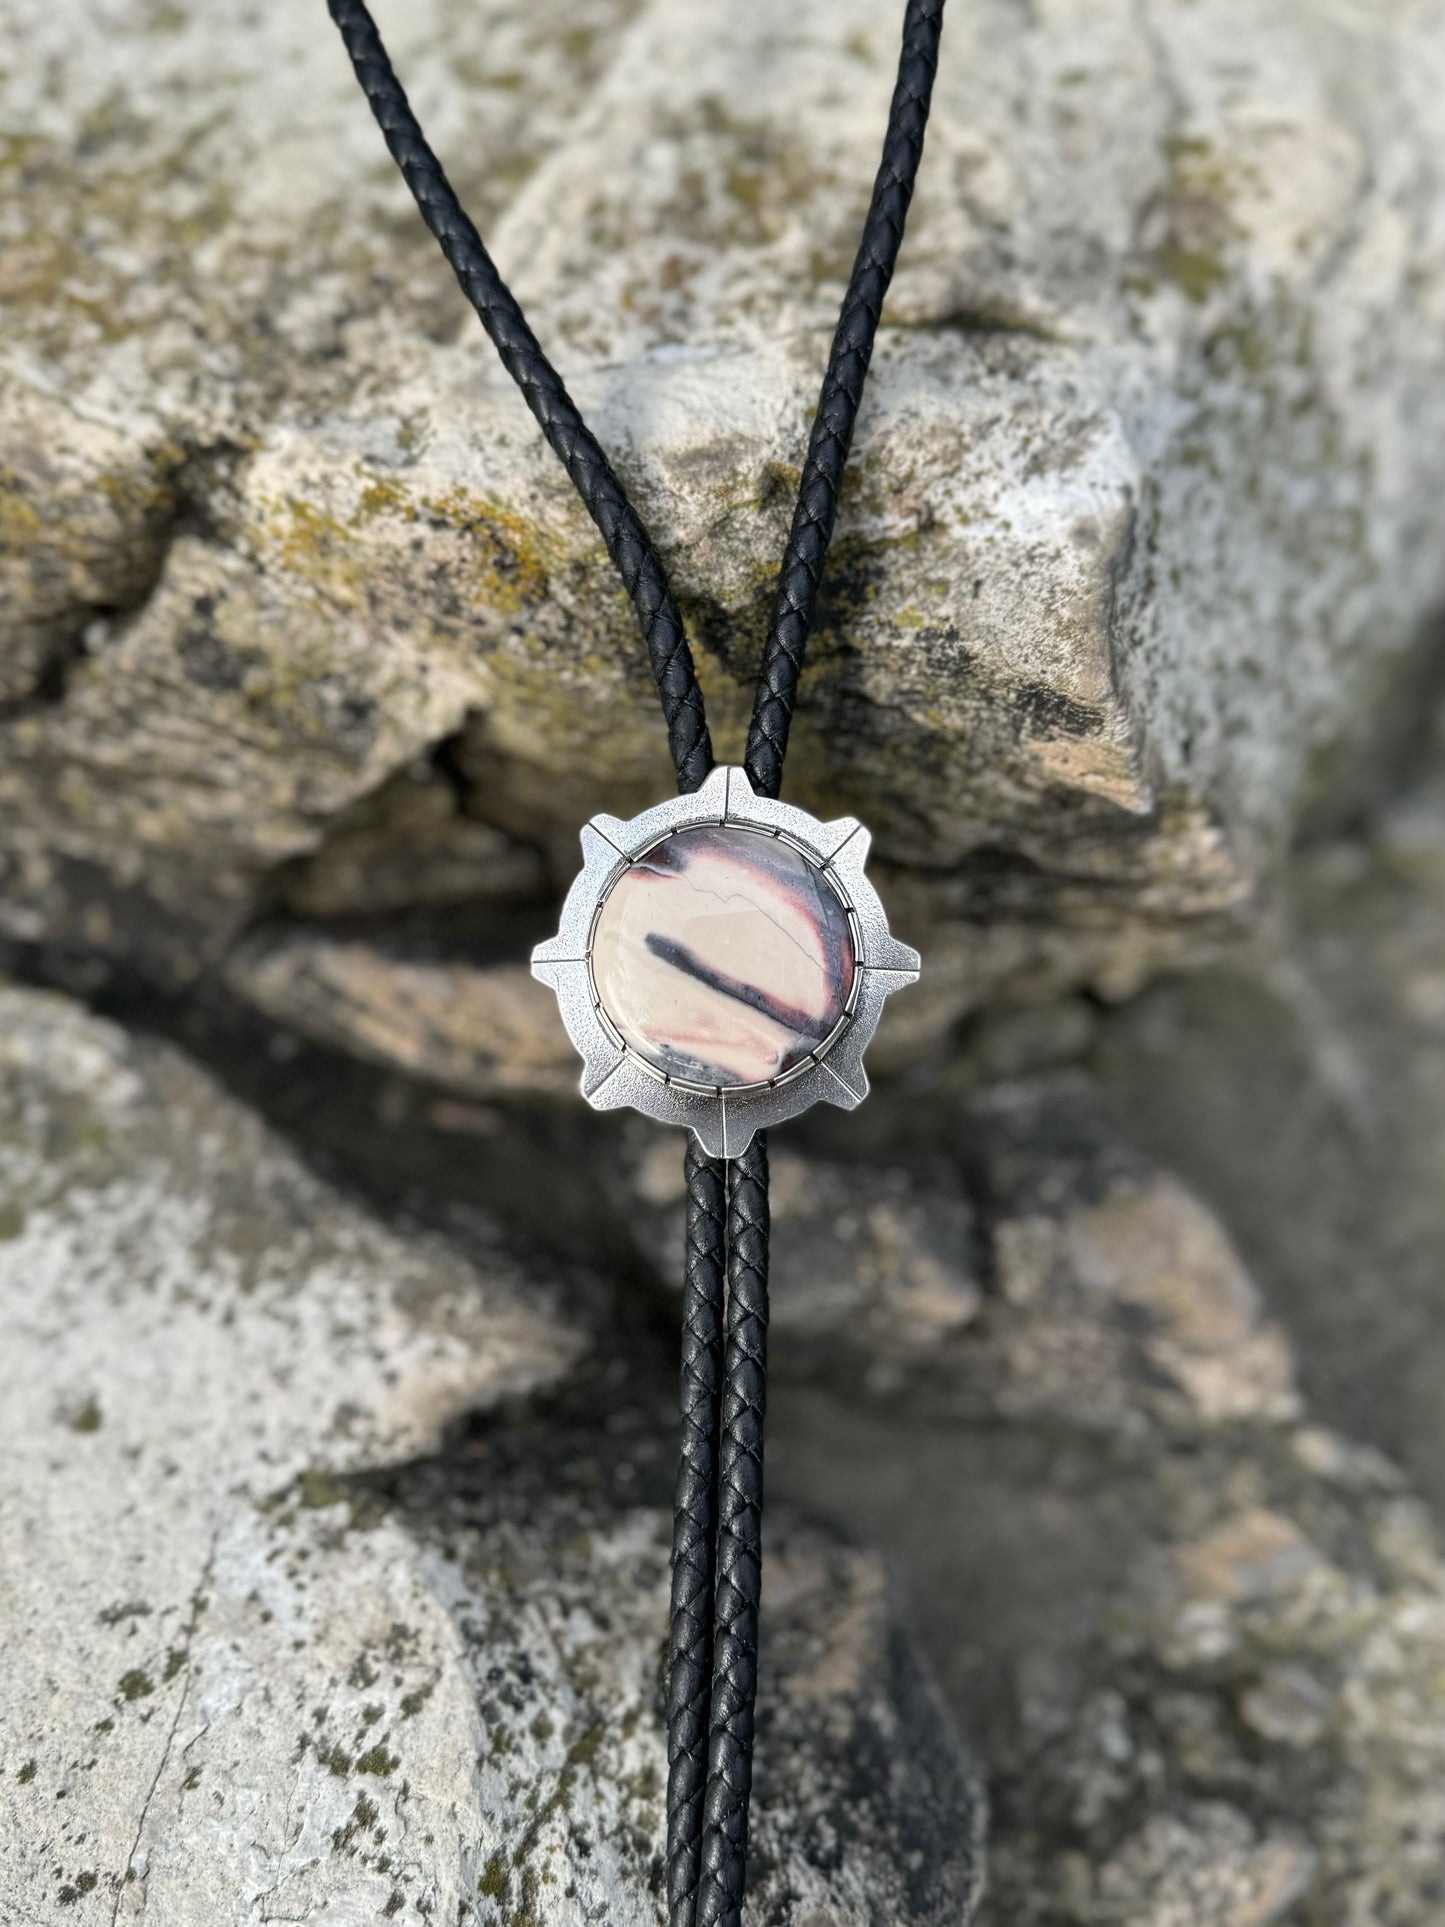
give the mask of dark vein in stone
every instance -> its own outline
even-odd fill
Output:
[[[663,936],[649,934],[645,940],[646,949],[661,961],[710,988],[757,1011],[800,1036],[821,1038],[827,1031],[816,1019],[807,1013],[783,1004],[764,991],[710,967],[685,946]]]

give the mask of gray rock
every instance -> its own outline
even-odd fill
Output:
[[[0,988],[0,1401],[8,1473],[0,1499],[0,1722],[0,1917],[23,1926],[148,1919],[179,1927],[258,1921],[474,1920],[482,1927],[657,1920],[663,1816],[660,1675],[666,1595],[671,1429],[641,1396],[634,1359],[622,1378],[579,1360],[603,1320],[587,1278],[539,1280],[474,1213],[451,1235],[383,1222],[327,1182],[170,1048],[134,1038],[50,995]],[[959,1751],[899,1623],[877,1558],[816,1531],[784,1525],[771,1559],[767,1699],[756,1813],[756,1919],[770,1923],[965,1922],[977,1887],[980,1805]],[[521,1402],[552,1387],[556,1402],[530,1417]]]
[[[953,1163],[936,1155],[917,1170],[879,1161],[845,1165],[779,1144],[772,1150],[775,1370],[903,1403],[914,1414],[1076,1427],[1130,1436],[1149,1418],[1191,1429],[1244,1419],[1282,1419],[1298,1410],[1290,1351],[1219,1223],[1186,1189],[1123,1141],[1083,1080],[1060,1078],[1040,1102],[1037,1085],[1004,1086],[975,1104]],[[674,1141],[634,1128],[627,1170],[627,1221],[639,1231],[660,1283],[677,1289],[677,1253],[682,1247],[682,1171]]]
[[[989,1893],[980,1920],[1015,1927],[1260,1927],[1265,1923],[1434,1927],[1445,1833],[1445,1566],[1429,1517],[1394,1464],[1312,1419],[1294,1385],[1291,1355],[1215,1219],[1129,1145],[1080,1080],[1048,1080],[978,1098],[964,1129],[981,1246],[994,1260],[980,1316],[903,1379],[896,1404],[791,1387],[772,1402],[773,1491],[828,1504],[886,1547],[907,1588],[947,1698],[988,1762],[992,1786]]]
[[[1440,1285],[1445,1216],[1440,1153],[1445,1134],[1445,785],[1441,778],[1445,716],[1437,704],[1422,707],[1424,766],[1403,764],[1384,807],[1335,836],[1314,841],[1291,865],[1281,917],[1269,941],[1227,965],[1163,984],[1102,1029],[1096,1049],[1100,1069],[1150,1140],[1236,1224],[1258,1279],[1291,1329],[1321,1417],[1398,1459],[1438,1512],[1445,1503],[1445,1323]]]
[[[833,1384],[861,1384],[875,1397],[906,1389],[916,1397],[921,1371],[978,1321],[983,1299],[973,1213],[955,1181],[949,1186],[946,1168],[918,1174],[892,1164],[847,1166],[796,1151],[780,1133],[770,1147],[771,1238],[770,1319],[776,1365],[783,1373],[821,1376]],[[675,1136],[637,1123],[629,1129],[619,1190],[622,1216],[663,1289],[680,1299],[679,1253],[684,1249],[684,1174]]]
[[[466,1575],[468,1595],[460,1619],[488,1736],[487,1818],[505,1845],[481,1868],[479,1921],[658,1919],[663,1888],[657,1734],[668,1515],[649,1501],[670,1487],[673,1433],[632,1402],[629,1366],[619,1366],[579,1400],[543,1411],[539,1424],[480,1432],[440,1467],[405,1468],[387,1483],[424,1541]],[[974,1913],[982,1861],[983,1800],[900,1625],[885,1572],[873,1554],[784,1516],[770,1521],[749,1882],[749,1917],[765,1924],[967,1923]],[[639,1860],[648,1884],[637,1893]]]
[[[545,875],[539,852],[458,811],[458,786],[433,764],[423,761],[409,767],[331,826],[325,841],[313,855],[301,858],[277,879],[276,907],[298,918],[378,917],[393,913],[483,903],[491,908],[544,895]]]
[[[989,1],[950,20],[927,167],[875,364],[789,777],[798,800],[869,818],[894,916],[932,966],[885,1048],[916,1059],[965,1008],[1084,981],[1110,997],[1249,920],[1265,856],[1330,748],[1357,735],[1442,581],[1431,527],[1445,474],[1431,314],[1441,301],[1439,93],[1445,36],[1424,1],[1358,15],[1312,5],[1111,1],[1077,17]],[[4,10],[0,393],[2,926],[10,939],[175,980],[217,961],[296,865],[340,838],[324,900],[335,906],[358,807],[444,744],[463,816],[519,838],[569,869],[575,825],[594,805],[624,811],[666,790],[661,735],[631,619],[594,536],[407,204],[321,10],[231,16],[134,0],[35,7]],[[609,0],[426,4],[381,10],[402,69],[460,186],[658,532],[697,638],[720,750],[735,756],[792,484],[885,113],[895,28],[869,0],[770,9]],[[458,837],[485,893],[496,854]]]
[[[480,966],[472,957],[402,936],[304,930],[266,931],[242,940],[226,962],[226,983],[266,1015],[312,1039],[472,1096],[486,1099],[527,1094],[576,1100],[580,1082],[577,1054],[557,1021],[555,997],[520,962]]]

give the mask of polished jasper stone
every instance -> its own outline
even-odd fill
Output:
[[[614,883],[599,912],[590,949],[593,980],[599,1003],[625,1041],[654,1068],[672,1077],[728,1088],[764,1083],[790,1071],[831,1034],[848,1003],[856,965],[846,910],[821,873],[801,852],[786,842],[735,828],[705,827],[679,832],[630,866]]]

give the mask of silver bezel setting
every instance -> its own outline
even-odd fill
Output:
[[[557,935],[532,951],[532,974],[555,991],[564,1026],[583,1059],[582,1094],[596,1110],[631,1107],[659,1121],[690,1128],[710,1156],[739,1157],[756,1133],[823,1101],[852,1110],[868,1093],[862,1058],[890,993],[919,979],[919,953],[892,938],[879,897],[864,874],[870,834],[854,817],[825,824],[794,806],[755,794],[743,768],[720,765],[696,793],[669,799],[627,821],[603,814],[592,818],[581,832],[584,866],[565,898]],[[624,870],[659,844],[683,830],[711,826],[735,828],[788,841],[822,873],[846,910],[854,949],[854,982],[847,1007],[831,1035],[797,1065],[770,1083],[733,1087],[704,1086],[670,1077],[639,1054],[616,1031],[597,997],[591,966],[592,937],[602,904]]]

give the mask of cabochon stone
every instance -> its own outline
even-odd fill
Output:
[[[631,864],[613,884],[598,914],[589,951],[594,985],[602,1009],[628,1045],[657,1071],[690,1081],[729,1089],[763,1083],[788,1073],[830,1037],[847,1007],[856,968],[847,910],[821,870],[795,845],[736,827],[709,826],[678,832]]]

